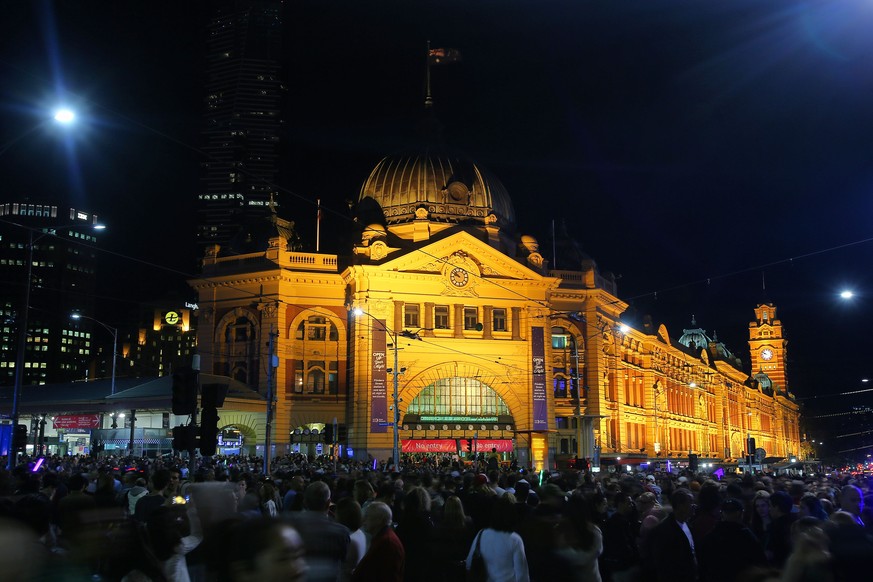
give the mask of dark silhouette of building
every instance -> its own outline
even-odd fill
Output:
[[[198,242],[203,245],[226,242],[235,236],[242,225],[269,212],[268,204],[276,194],[283,98],[285,89],[282,79],[282,58],[283,2],[275,0],[224,0],[209,3],[211,11],[206,28],[205,93],[203,128],[203,148],[208,158],[202,163],[201,188],[198,197]]]

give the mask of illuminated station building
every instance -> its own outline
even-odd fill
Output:
[[[364,181],[356,205],[358,241],[345,256],[295,251],[293,224],[272,214],[260,232],[263,246],[243,252],[217,245],[207,246],[201,276],[189,282],[199,295],[198,345],[202,371],[235,378],[264,395],[273,394],[275,409],[271,437],[275,454],[323,451],[314,436],[336,421],[341,456],[387,460],[393,450],[393,406],[398,405],[401,451],[467,455],[467,448],[516,456],[521,467],[554,468],[579,454],[597,464],[635,464],[665,460],[729,462],[743,459],[749,436],[770,458],[786,458],[800,451],[799,408],[785,381],[786,343],[774,304],[750,305],[749,368],[702,329],[686,329],[680,334],[645,321],[629,328],[620,318],[628,305],[618,298],[615,280],[588,258],[565,270],[550,269],[533,237],[519,234],[512,202],[502,183],[475,162],[433,150],[385,157]],[[221,426],[243,431],[246,442],[265,443],[264,418],[222,411]]]

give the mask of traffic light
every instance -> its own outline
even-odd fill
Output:
[[[215,408],[210,409],[204,409],[201,417],[200,436],[199,448],[202,456],[211,456],[216,454],[218,430],[217,424],[219,419]]]
[[[197,375],[195,371],[189,367],[185,367],[177,370],[173,373],[172,394],[172,412],[176,415],[190,415],[195,412],[197,401]]]
[[[332,444],[334,441],[334,433],[332,424],[326,424],[321,434],[323,435],[323,442],[327,444]]]
[[[24,451],[26,448],[28,437],[28,426],[23,424],[18,424],[15,428],[13,436],[12,447],[14,452]]]
[[[348,439],[348,430],[346,425],[337,425],[337,443],[347,443]]]
[[[466,448],[468,453],[472,453],[472,440],[470,439],[468,439],[466,444]]]
[[[196,449],[196,433],[197,427],[190,425],[186,425],[184,426],[177,426],[172,429],[173,435],[173,449],[180,451],[190,451]]]
[[[749,437],[747,441],[747,454],[751,456],[755,454],[756,448],[756,442],[754,437]]]
[[[691,471],[695,471],[695,473],[698,469],[698,455],[696,454],[689,454],[689,467]]]

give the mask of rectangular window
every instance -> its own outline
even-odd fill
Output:
[[[410,328],[419,328],[420,326],[419,320],[420,308],[418,304],[406,304],[404,307],[404,326]]]
[[[500,332],[507,331],[506,318],[506,309],[502,308],[494,308],[493,311],[493,331]]]
[[[303,392],[304,380],[304,362],[301,360],[296,360],[295,363],[294,382],[294,386],[293,388],[294,392],[299,394]]]
[[[464,330],[475,330],[479,324],[478,317],[478,309],[475,307],[464,307]]]
[[[449,329],[449,307],[445,305],[437,305],[434,309],[434,323],[435,329]]]
[[[568,417],[556,417],[555,420],[557,429],[568,429],[569,427]]]

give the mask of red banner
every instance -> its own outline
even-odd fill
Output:
[[[60,415],[53,418],[53,425],[55,429],[92,429],[99,428],[100,424],[100,419],[97,413],[92,415]]]
[[[474,442],[475,452],[482,453],[490,453],[494,447],[498,453],[513,452],[512,441],[508,439],[502,439],[498,440],[494,439],[479,439]]]
[[[415,439],[401,441],[401,448],[403,453],[457,453],[458,449],[457,442],[453,439]],[[508,439],[480,439],[475,442],[476,453],[490,453],[493,447],[498,453],[513,452],[512,441]],[[466,446],[469,439],[460,439],[461,450],[466,452]]]
[[[401,448],[403,453],[438,453],[458,453],[457,442],[452,439],[429,440],[419,439],[413,440],[405,440],[401,441]]]

